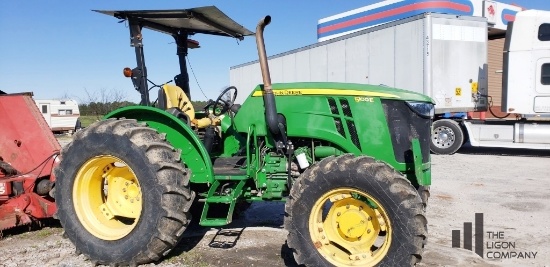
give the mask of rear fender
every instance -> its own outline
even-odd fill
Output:
[[[143,106],[131,106],[118,109],[106,115],[103,119],[114,118],[120,118],[135,119],[138,121],[147,123],[148,127],[155,129],[160,133],[165,133],[168,142],[177,149],[181,149],[181,156],[184,162],[191,171],[191,176],[190,181],[193,183],[213,183],[214,177],[212,164],[210,157],[201,141],[190,127],[176,117],[158,108]]]

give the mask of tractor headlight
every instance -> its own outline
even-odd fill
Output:
[[[414,102],[408,101],[407,104],[411,109],[413,111],[420,116],[424,118],[434,119],[433,118],[435,113],[435,109],[433,104],[432,103],[422,102]]]

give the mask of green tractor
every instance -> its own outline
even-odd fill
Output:
[[[195,111],[190,100],[189,82],[185,58],[189,49],[198,45],[188,36],[201,33],[239,38],[254,34],[229,18],[214,6],[179,10],[139,11],[99,11],[127,22],[137,61],[137,68],[124,70],[142,96],[141,105],[122,108],[111,112],[102,120],[76,133],[72,142],[63,149],[61,162],[55,171],[57,214],[67,236],[75,245],[78,253],[84,253],[94,264],[135,265],[158,261],[177,245],[193,218],[202,226],[221,227],[232,222],[234,212],[244,204],[261,201],[285,201],[285,227],[288,231],[287,243],[297,263],[309,266],[407,266],[420,261],[427,235],[426,204],[431,180],[429,147],[433,101],[428,97],[407,91],[381,86],[325,82],[271,84],[263,37],[263,28],[271,22],[269,15],[261,20],[255,32],[263,80],[240,106],[234,103],[237,88],[228,86],[215,101],[210,101],[204,111]],[[175,83],[159,86],[158,99],[151,105],[142,42],[142,28],[169,34],[175,38],[181,73],[175,77]]]

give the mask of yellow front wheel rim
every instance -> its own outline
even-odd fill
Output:
[[[390,247],[392,230],[388,214],[376,199],[366,192],[351,188],[339,188],[327,192],[316,201],[309,218],[309,231],[314,245],[322,256],[335,266],[373,266],[380,262],[388,252]]]
[[[81,166],[75,178],[73,189],[73,202],[77,217],[88,232],[98,238],[105,240],[117,240],[122,238],[129,234],[136,226],[141,214],[143,200],[140,185],[136,176],[132,169],[122,160],[114,156],[108,155],[102,155],[90,159]]]

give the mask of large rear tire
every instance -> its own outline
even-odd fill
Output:
[[[157,261],[178,243],[190,221],[189,209],[195,195],[189,188],[189,171],[180,160],[180,151],[175,150],[163,137],[154,130],[134,120],[120,119],[110,119],[96,123],[85,129],[76,133],[73,142],[66,146],[61,153],[62,161],[55,170],[56,180],[56,202],[58,209],[58,216],[68,238],[75,244],[77,251],[84,254],[95,264],[126,265],[134,265]]]
[[[432,133],[430,146],[430,150],[435,154],[450,155],[456,152],[463,145],[464,141],[464,133],[462,129],[459,124],[455,121],[447,119],[440,120],[434,121],[432,128]]]
[[[402,175],[386,164],[368,157],[357,157],[347,154],[342,156],[326,158],[303,173],[293,186],[285,208],[285,227],[289,232],[287,240],[288,246],[292,249],[296,262],[308,266],[404,266],[413,265],[420,261],[427,233],[427,224],[421,199],[416,190]]]

